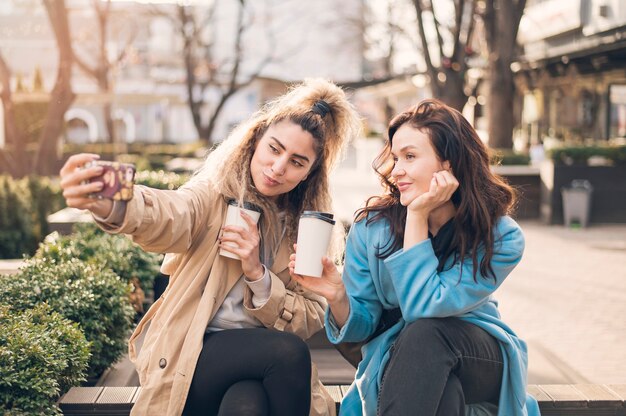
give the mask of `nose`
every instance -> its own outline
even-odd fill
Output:
[[[405,175],[405,170],[398,164],[400,163],[396,163],[394,167],[391,172],[391,176],[394,178],[397,178]]]
[[[286,158],[280,157],[278,157],[273,163],[271,168],[272,172],[278,176],[283,176],[286,170],[287,162]]]

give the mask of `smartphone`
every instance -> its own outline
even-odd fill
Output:
[[[88,183],[101,182],[105,185],[100,191],[90,194],[89,197],[99,199],[109,199],[117,201],[127,201],[133,198],[133,188],[136,169],[133,164],[108,161],[95,160],[86,164],[85,168],[96,166],[103,166],[103,174],[89,179]]]

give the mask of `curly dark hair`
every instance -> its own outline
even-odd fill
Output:
[[[385,189],[383,195],[369,198],[365,206],[356,213],[356,221],[367,219],[368,223],[383,219],[389,221],[391,233],[390,239],[384,247],[380,247],[379,258],[385,258],[402,247],[406,220],[407,208],[400,204],[400,193],[390,175],[394,166],[391,150],[394,135],[401,126],[406,125],[428,134],[436,154],[440,161],[449,161],[452,172],[459,181],[459,186],[451,198],[456,211],[453,221],[454,231],[448,244],[439,253],[439,271],[442,271],[449,258],[454,255],[452,264],[469,256],[473,262],[474,281],[479,268],[482,276],[495,277],[491,265],[494,243],[493,229],[499,217],[511,213],[516,201],[515,191],[501,178],[490,171],[488,150],[468,121],[456,110],[435,99],[428,99],[394,117],[388,126],[388,139],[384,148],[374,161],[373,166]],[[482,246],[485,250],[485,255],[478,265],[478,249]]]

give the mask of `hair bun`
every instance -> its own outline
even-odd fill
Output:
[[[329,113],[331,112],[331,108],[329,104],[325,101],[321,99],[316,101],[313,105],[311,109],[312,112],[318,114],[323,118]]]

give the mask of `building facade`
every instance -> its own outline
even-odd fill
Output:
[[[175,19],[177,12],[175,4],[157,6],[133,1],[114,1],[112,7],[106,47],[112,61],[123,53],[123,59],[111,68],[109,76],[109,91],[102,91],[94,79],[77,65],[73,68],[72,87],[77,96],[65,117],[67,124],[64,140],[75,143],[108,142],[104,108],[110,106],[117,140],[125,142],[189,142],[199,139],[187,102],[186,71],[182,57],[183,42]],[[362,14],[363,0],[350,0],[338,3],[328,0],[314,2],[263,0],[250,2],[245,15],[245,31],[242,41],[241,81],[258,68],[261,61],[270,57],[269,62],[254,81],[230,97],[217,120],[211,140],[221,141],[234,125],[245,119],[267,100],[285,91],[287,84],[308,77],[323,77],[339,82],[358,81],[363,75],[363,42],[359,25],[349,24]],[[57,47],[45,12],[39,3],[8,0],[0,8],[0,51],[12,70],[14,86],[25,85],[23,89],[14,93],[15,101],[45,100],[45,92],[53,88],[58,58]],[[218,2],[211,20],[204,20],[209,2],[198,2],[193,11],[198,20],[206,22],[203,35],[213,49],[211,66],[231,66],[239,3],[235,0]],[[98,47],[97,24],[91,0],[67,0],[74,51],[89,64],[94,64]],[[206,104],[202,110],[202,118],[207,119],[220,95],[217,88],[195,88],[193,94],[202,94]],[[41,73],[42,91],[33,91],[33,79],[36,73]],[[4,128],[0,128],[0,145],[2,145]]]
[[[523,55],[511,66],[516,73],[516,82],[522,98],[521,134],[522,140],[531,145],[550,139],[572,141],[620,139],[626,137],[626,2],[619,0],[539,0],[528,2],[521,24],[518,38],[524,49]]]

